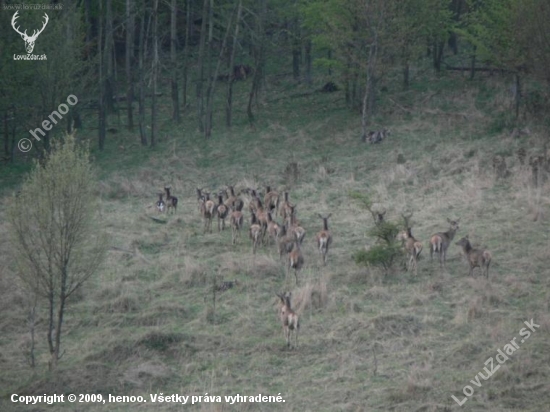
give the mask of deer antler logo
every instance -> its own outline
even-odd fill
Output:
[[[26,29],[24,32],[20,32],[19,27],[16,27],[16,20],[19,16],[18,15],[18,11],[16,11],[12,19],[11,23],[13,28],[17,33],[21,35],[21,36],[25,42],[25,47],[28,54],[32,53],[35,45],[35,42],[37,38],[45,28],[49,20],[49,16],[45,13],[44,17],[45,19],[42,28],[39,30],[34,30],[31,36],[26,35]]]

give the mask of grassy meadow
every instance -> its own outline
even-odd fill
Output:
[[[207,141],[197,132],[192,108],[185,113],[183,125],[175,128],[168,119],[171,102],[163,101],[159,143],[153,150],[140,148],[138,137],[118,126],[118,133],[108,136],[106,152],[91,151],[98,171],[101,222],[110,236],[110,249],[100,271],[70,300],[66,313],[59,370],[53,376],[47,372],[46,303],[40,302],[37,329],[37,367],[32,371],[24,357],[30,340],[27,324],[28,299],[18,280],[5,237],[0,238],[0,411],[177,411],[191,406],[174,403],[150,403],[149,394],[212,395],[282,395],[285,403],[198,403],[193,409],[207,411],[496,411],[546,411],[550,402],[550,242],[548,226],[550,181],[533,187],[530,166],[521,164],[515,152],[523,147],[529,155],[542,154],[544,134],[532,125],[530,135],[512,136],[501,114],[511,112],[506,83],[499,77],[471,82],[449,73],[401,91],[391,88],[381,94],[372,129],[391,128],[390,138],[375,146],[360,142],[360,116],[346,108],[343,92],[313,93],[305,86],[294,87],[280,78],[268,79],[254,129],[248,126],[245,109],[249,83],[238,83],[233,130],[224,129],[222,105],[216,114],[214,136]],[[254,257],[248,236],[249,214],[238,245],[231,245],[231,230],[204,234],[195,193],[197,186],[216,191],[230,183],[239,189],[269,185],[290,191],[290,200],[297,204],[298,218],[307,231],[303,247],[305,262],[297,288],[273,244],[262,246]],[[402,212],[413,212],[413,233],[424,245],[416,277],[399,262],[388,274],[376,268],[356,266],[351,255],[376,241],[367,235],[374,222],[370,214],[348,195],[354,191],[367,194],[390,221],[398,222]],[[148,403],[21,405],[9,401],[12,393],[24,395],[85,393],[144,396]],[[540,326],[480,388],[470,383],[489,357],[494,357],[532,319]],[[277,292],[292,291],[293,306],[302,318],[298,349],[287,349],[277,311]],[[494,254],[488,278],[468,275],[468,266],[455,242],[465,235]],[[433,233],[448,229],[447,219],[460,218],[460,228],[448,252],[446,271],[429,258],[428,240]],[[0,220],[4,234],[6,203],[23,178],[21,171],[2,166]],[[329,214],[333,243],[324,268],[315,244],[315,235],[323,226],[316,213]],[[159,216],[154,207],[158,192],[167,184],[179,199],[177,213]],[[507,178],[497,178],[492,163],[495,154],[505,158],[510,174]],[[240,285],[217,295],[213,305],[212,284],[237,279]],[[463,398],[463,386],[471,385],[475,392],[461,408],[451,397]],[[78,137],[95,143],[95,131],[83,130]],[[298,164],[298,174],[288,172],[290,163]]]

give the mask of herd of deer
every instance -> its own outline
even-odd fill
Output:
[[[217,193],[217,203],[210,198],[210,192],[203,189],[196,189],[199,212],[204,221],[203,231],[212,233],[212,220],[217,217],[218,232],[224,230],[226,226],[225,221],[228,217],[232,232],[232,245],[238,241],[244,222],[243,206],[244,202],[240,195],[244,194],[248,195],[248,207],[250,214],[249,236],[252,246],[252,253],[255,254],[260,244],[265,245],[272,243],[276,245],[281,259],[286,255],[287,259],[287,277],[293,268],[297,286],[298,284],[298,272],[304,266],[304,258],[300,248],[307,232],[297,219],[296,205],[289,202],[289,192],[285,191],[282,196],[268,185],[263,200],[258,190],[248,188],[243,190],[237,195],[233,186],[228,186]],[[288,347],[290,347],[290,336],[293,331],[295,335],[295,346],[297,346],[299,323],[299,316],[291,309],[291,292],[277,295],[279,299],[279,315]],[[423,248],[422,243],[413,236],[410,221],[411,215],[407,216],[403,215],[405,229],[396,236],[400,240],[408,256],[407,271],[413,270],[417,275],[417,262]],[[470,267],[469,275],[473,275],[474,268],[479,267],[487,279],[492,256],[488,250],[473,248],[467,236],[455,243],[461,247]],[[446,232],[438,232],[431,236],[429,243],[431,261],[434,253],[438,253],[441,267],[445,267],[447,251],[459,228],[459,218],[455,221],[447,219],[450,226]],[[316,235],[316,242],[323,264],[326,265],[328,252],[333,239],[328,227],[328,220],[332,214],[325,216],[317,214],[323,221],[323,228]],[[171,195],[170,187],[164,187],[164,193],[160,193],[156,206],[159,212],[177,211],[178,198]],[[385,212],[377,213],[375,221],[378,224],[384,221]],[[283,225],[273,219],[273,215],[282,217]]]
[[[469,275],[473,277],[473,271],[477,266],[482,272],[488,280],[489,268],[492,258],[492,254],[488,250],[473,248],[467,235],[459,240],[456,244],[461,247],[464,255],[467,259],[470,268]],[[433,253],[439,253],[440,267],[445,267],[447,250],[452,242],[459,227],[460,218],[455,221],[447,219],[450,226],[446,232],[439,232],[432,235],[429,242],[430,252],[430,259],[433,260]],[[412,215],[407,216],[403,215],[406,229],[398,234],[397,239],[402,241],[404,248],[409,256],[407,267],[408,271],[413,270],[417,275],[417,262],[422,249],[422,243],[413,237],[411,230],[409,220]]]

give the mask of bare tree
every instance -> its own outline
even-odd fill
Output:
[[[227,101],[226,110],[226,126],[231,128],[232,118],[232,104],[233,88],[233,84],[235,80],[234,76],[231,72],[234,66],[234,60],[235,52],[237,45],[240,24],[242,11],[242,0],[239,0],[237,12],[237,16],[235,25],[235,29],[233,37],[233,42],[231,48],[230,54],[229,67],[230,73],[228,81]]]
[[[150,144],[152,148],[155,145],[157,132],[157,95],[158,73],[159,67],[158,38],[158,0],[154,0],[153,19],[153,30],[152,34],[153,40],[153,48],[152,71],[153,91],[151,101],[151,135]]]
[[[170,43],[170,53],[172,76],[171,81],[172,105],[173,107],[172,120],[179,124],[180,120],[179,95],[178,87],[177,52],[177,24],[177,0],[171,0],[171,20]]]
[[[133,110],[134,88],[132,65],[134,58],[134,31],[135,21],[133,8],[134,8],[133,0],[126,0],[126,60],[125,58],[126,66],[126,76],[127,88],[126,93],[128,130],[132,131],[134,127],[133,122]]]
[[[197,116],[198,120],[199,131],[204,132],[204,98],[203,94],[205,71],[205,53],[207,33],[206,30],[206,25],[209,7],[209,0],[203,0],[202,19],[199,46],[198,62],[197,63],[199,73],[198,74],[198,79],[196,83]]]
[[[47,299],[48,313],[48,323],[47,338],[50,355],[49,369],[55,369],[61,356],[61,338],[63,322],[68,299],[88,279],[96,272],[104,256],[106,240],[96,220],[97,208],[94,175],[88,156],[88,151],[78,147],[73,135],[67,135],[63,142],[53,142],[51,153],[46,153],[43,163],[35,163],[35,167],[17,195],[12,200],[8,209],[8,235],[13,248],[12,252],[18,267],[18,274],[29,294],[35,293]]]

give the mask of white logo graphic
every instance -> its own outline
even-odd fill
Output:
[[[16,28],[16,20],[19,16],[18,15],[18,11],[16,11],[12,19],[11,23],[13,28],[17,33],[21,35],[22,38],[25,42],[25,47],[28,54],[31,54],[34,48],[36,39],[41,33],[45,28],[49,20],[48,16],[45,12],[44,16],[45,20],[41,29],[39,30],[34,30],[32,35],[28,36],[26,33],[27,29],[22,33],[17,26]]]

